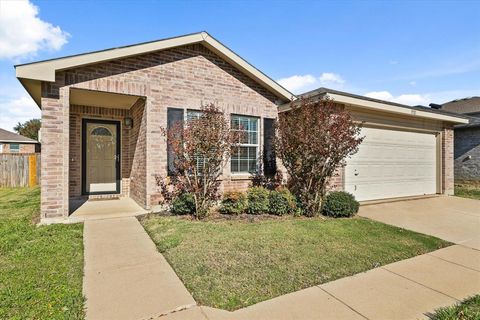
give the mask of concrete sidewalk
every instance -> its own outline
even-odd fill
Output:
[[[83,289],[86,298],[86,319],[142,319],[155,318],[163,314],[194,305],[194,300],[163,256],[159,253],[148,235],[135,217],[85,221],[84,230],[85,262]]]
[[[450,247],[378,268],[349,277],[282,296],[233,312],[221,311],[216,309],[201,307],[206,319],[212,320],[241,319],[361,319],[416,319],[427,318],[427,314],[442,306],[449,306],[472,295],[480,293],[480,251],[462,246],[456,245]]]
[[[85,221],[85,263],[84,292],[86,296],[87,319],[198,319],[211,320],[244,319],[248,320],[263,319],[410,319],[425,318],[427,313],[443,306],[449,306],[467,297],[480,292],[480,251],[466,246],[456,245],[335,281],[295,292],[266,301],[232,312],[197,305],[175,273],[157,249],[135,217]]]

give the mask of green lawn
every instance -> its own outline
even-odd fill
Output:
[[[476,295],[460,303],[453,306],[439,309],[434,314],[430,316],[430,319],[435,320],[476,320],[480,319],[480,295]]]
[[[165,217],[150,215],[141,221],[148,233],[197,301],[201,304],[229,310],[233,310],[260,302],[277,296],[351,275],[383,265],[441,248],[450,244],[440,239],[361,218],[346,219],[302,218],[275,219],[252,222],[238,220],[222,221],[194,221],[176,217]]]
[[[40,192],[38,188],[33,189],[13,188],[0,188],[0,319],[83,319],[84,315],[83,308],[82,284],[83,266],[83,242],[82,238],[83,226],[79,224],[69,225],[36,226],[31,222],[38,217]]]
[[[455,185],[454,193],[456,196],[480,200],[480,185],[470,185],[464,184],[466,185]]]

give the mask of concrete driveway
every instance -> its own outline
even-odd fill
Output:
[[[471,199],[449,196],[437,197],[422,199],[368,205],[360,206],[359,215],[365,217],[382,222],[426,234],[432,235],[445,240],[480,250],[480,201]]]

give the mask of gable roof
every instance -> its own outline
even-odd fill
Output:
[[[429,119],[445,121],[464,124],[470,122],[467,118],[461,115],[453,113],[425,107],[414,107],[392,102],[363,96],[340,91],[322,87],[317,89],[298,95],[299,98],[312,98],[316,97],[321,98],[326,97],[343,104],[376,111],[393,113],[406,115]],[[290,107],[290,102],[280,107],[279,111],[287,111]]]
[[[40,81],[55,82],[55,72],[78,67],[123,58],[168,49],[181,46],[200,43],[236,67],[245,74],[277,96],[283,102],[290,101],[294,95],[272,79],[256,68],[206,32],[200,32],[182,36],[109,49],[47,60],[24,64],[16,65],[16,76],[35,101],[40,105]]]
[[[35,143],[39,143],[39,142],[33,139],[5,130],[1,128],[0,129],[0,142],[4,142],[23,143],[30,143],[28,144]]]

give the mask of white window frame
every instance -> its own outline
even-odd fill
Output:
[[[230,114],[230,125],[232,125],[234,117],[238,117],[239,119],[244,118],[248,118],[246,119],[252,120],[252,119],[256,121],[256,131],[248,130],[231,129],[233,131],[251,133],[256,133],[257,137],[257,144],[245,143],[240,143],[237,147],[256,147],[255,164],[255,171],[258,172],[259,170],[260,145],[261,136],[260,132],[261,132],[260,127],[261,119],[262,118],[248,115],[234,114]],[[254,173],[249,171],[240,171],[240,159],[238,159],[238,171],[232,171],[232,165],[233,157],[231,154],[230,165],[230,173],[233,175],[250,175]],[[254,159],[245,159],[249,162]],[[249,165],[246,166],[249,167]]]

